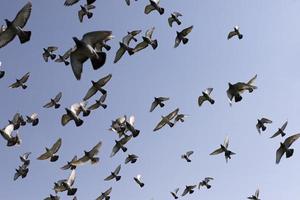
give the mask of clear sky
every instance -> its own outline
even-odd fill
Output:
[[[123,0],[113,1],[97,0],[93,18],[80,23],[77,16],[79,4],[65,8],[63,0],[48,1],[32,0],[33,10],[25,29],[32,31],[31,41],[21,46],[17,38],[0,50],[0,59],[6,74],[0,81],[1,100],[0,123],[3,128],[16,112],[26,115],[37,111],[41,120],[37,127],[27,126],[20,128],[21,146],[8,148],[1,137],[0,144],[1,170],[0,175],[0,199],[13,200],[21,199],[32,200],[42,199],[51,193],[55,181],[68,177],[70,172],[59,169],[75,155],[81,156],[84,150],[88,150],[99,141],[103,142],[100,154],[100,163],[94,166],[86,165],[78,168],[75,185],[78,189],[77,196],[79,200],[97,199],[101,192],[112,186],[111,198],[116,200],[129,199],[155,199],[160,200],[173,199],[169,192],[178,187],[182,193],[185,185],[196,184],[206,176],[215,177],[210,190],[204,189],[182,198],[191,200],[202,199],[245,199],[259,187],[261,191],[261,199],[281,200],[298,198],[300,194],[299,186],[300,142],[294,143],[295,152],[293,157],[289,159],[282,158],[280,165],[275,165],[275,152],[283,138],[268,139],[286,120],[290,120],[286,130],[288,135],[300,132],[299,119],[299,95],[300,81],[299,77],[300,29],[299,18],[300,2],[293,0],[237,0],[215,1],[184,0],[161,1],[161,6],[165,8],[165,14],[161,16],[156,12],[146,15],[142,12],[148,1],[133,1],[129,8]],[[74,45],[73,36],[81,37],[84,33],[96,30],[111,30],[115,38],[108,43],[113,47],[108,54],[107,62],[100,70],[94,71],[88,62],[84,65],[82,81],[76,81],[70,68],[58,63],[51,62],[45,63],[42,57],[42,48],[52,45],[58,46],[60,55]],[[106,110],[97,110],[87,117],[83,125],[77,129],[72,122],[64,127],[59,123],[65,107],[81,100],[91,85],[91,80],[96,80],[112,72],[112,78],[106,87],[108,93]],[[128,143],[128,153],[136,154],[141,158],[134,164],[123,165],[127,154],[120,152],[112,158],[109,157],[116,135],[107,130],[112,120],[125,114],[136,116],[136,128],[141,130],[140,136]],[[140,29],[144,31],[152,26],[156,27],[153,37],[158,39],[158,48],[153,51],[150,47],[130,57],[126,54],[116,65],[112,63],[121,39],[128,31]],[[258,74],[256,84],[259,88],[251,94],[245,93],[241,102],[230,107],[226,95],[228,82],[246,81]],[[184,123],[178,123],[173,129],[165,127],[157,132],[151,132],[162,116],[177,108],[183,113],[191,115]],[[1,0],[0,19],[12,19],[27,0]],[[19,155],[28,151],[32,151],[30,169],[27,178],[13,181],[14,171],[20,163]],[[54,163],[35,159],[60,137],[62,138],[62,146],[59,152],[60,158]],[[226,165],[224,155],[208,156],[211,152],[221,144],[228,134],[230,141],[230,149],[237,153]],[[176,31],[194,24],[194,28],[189,36],[190,42],[186,45],[173,48]],[[212,95],[217,102],[213,105],[205,103],[200,109],[197,104],[197,98],[206,87],[214,87]],[[27,90],[7,88],[9,85],[27,72],[31,73]],[[61,90],[63,93],[61,109],[45,109],[41,107]],[[261,117],[267,117],[274,120],[265,133],[259,135],[255,128],[256,120]],[[166,96],[170,98],[165,107],[149,113],[150,106],[154,96]],[[118,182],[104,182],[103,180],[120,162],[122,179]],[[183,13],[181,26],[168,27],[167,19],[172,11]],[[244,38],[227,40],[227,34],[235,25],[239,25]],[[194,150],[191,164],[181,160],[180,155],[189,150]],[[145,187],[140,189],[132,179],[136,174],[142,174]],[[64,194],[60,194],[61,199],[72,199]],[[92,104],[99,94],[88,101]]]

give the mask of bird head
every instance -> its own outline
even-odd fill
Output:
[[[13,23],[7,19],[5,19],[6,25],[8,27]]]

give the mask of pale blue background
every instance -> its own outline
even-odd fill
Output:
[[[16,111],[26,115],[36,111],[40,117],[40,124],[36,127],[27,126],[19,130],[23,142],[20,147],[7,148],[2,138],[0,148],[1,168],[0,179],[0,199],[11,200],[23,199],[30,200],[42,199],[51,193],[55,181],[69,176],[69,172],[58,169],[75,155],[81,156],[84,149],[88,150],[100,140],[104,142],[100,154],[100,163],[94,166],[88,165],[78,168],[75,185],[78,189],[77,196],[79,200],[95,199],[103,191],[112,186],[111,199],[153,199],[161,200],[172,199],[169,192],[179,186],[183,192],[184,185],[197,183],[206,176],[214,177],[212,190],[198,190],[192,195],[188,195],[183,199],[245,199],[259,187],[262,199],[283,200],[297,199],[300,195],[300,145],[299,141],[294,144],[295,155],[287,161],[284,157],[279,165],[275,165],[275,152],[282,138],[268,139],[286,119],[290,121],[286,130],[289,135],[299,132],[300,44],[300,23],[299,18],[300,2],[295,0],[237,0],[215,1],[184,0],[161,1],[161,6],[166,8],[166,12],[162,17],[157,13],[143,14],[144,6],[149,2],[140,0],[128,7],[123,0],[97,0],[93,18],[80,24],[77,15],[79,4],[69,7],[63,7],[63,0],[47,1],[33,0],[33,9],[31,17],[25,29],[32,31],[31,41],[21,46],[17,38],[5,47],[0,50],[0,59],[7,75],[0,81],[1,100],[0,123],[3,128]],[[95,30],[112,30],[115,39],[109,42],[112,47],[105,66],[98,71],[94,71],[89,63],[86,63],[81,81],[76,81],[69,67],[53,62],[45,63],[42,58],[42,48],[51,45],[60,46],[59,53],[63,52],[74,45],[72,36],[81,37],[84,33]],[[84,125],[77,129],[72,122],[65,127],[60,126],[60,118],[64,111],[64,107],[68,107],[82,98],[91,84],[90,80],[96,80],[112,72],[113,77],[106,87],[108,91],[107,109],[94,111],[85,121]],[[136,116],[136,128],[141,130],[140,136],[128,144],[128,153],[135,153],[141,157],[135,165],[123,165],[126,155],[120,152],[114,158],[108,158],[116,136],[107,130],[112,120],[124,114]],[[128,31],[135,29],[147,29],[153,26],[157,27],[153,36],[158,39],[159,47],[154,51],[149,48],[130,57],[126,55],[116,64],[112,63],[121,39]],[[259,89],[251,94],[245,93],[243,101],[230,107],[225,92],[229,82],[246,81],[258,73],[256,84]],[[190,115],[185,123],[176,125],[173,129],[166,127],[156,133],[151,132],[161,116],[166,114],[180,106],[180,111]],[[47,146],[52,145],[60,136],[63,141],[59,160],[55,163],[35,160]],[[32,151],[30,171],[26,179],[13,181],[14,170],[20,163],[18,156],[27,151]],[[27,1],[23,0],[1,0],[0,19],[13,19],[18,11]],[[222,142],[227,134],[230,138],[230,149],[237,153],[227,165],[223,156],[208,156]],[[194,24],[189,44],[173,49],[175,32]],[[215,105],[204,104],[200,109],[197,104],[197,97],[205,87],[214,87],[213,96],[216,101]],[[8,85],[28,71],[31,72],[27,90],[9,89]],[[271,118],[274,122],[263,135],[259,136],[255,128],[256,119],[263,116]],[[59,92],[63,92],[61,110],[43,109],[42,105]],[[157,109],[152,114],[148,112],[154,96],[167,96],[171,98],[164,109]],[[104,182],[103,179],[121,162],[121,182]],[[181,26],[168,27],[167,19],[172,11],[178,11],[183,14]],[[227,41],[227,35],[234,25],[239,25],[244,36],[243,40],[234,39]],[[187,164],[179,155],[189,150],[195,150],[191,163]],[[142,174],[145,187],[141,190],[132,179],[138,173]],[[72,199],[62,194],[60,199]],[[98,96],[88,100],[93,103]]]

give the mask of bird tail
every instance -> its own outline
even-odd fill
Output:
[[[153,43],[152,41],[151,45],[154,50],[157,48],[158,44],[157,40],[153,40]]]
[[[38,125],[39,121],[38,117],[37,119],[34,120],[32,124],[32,126],[34,126]]]
[[[30,40],[31,35],[31,31],[20,31],[19,33],[18,31],[18,36],[21,43],[22,44]]]
[[[288,149],[286,152],[286,158],[288,158],[292,156],[294,152],[294,149]]]
[[[212,104],[214,104],[216,102],[212,99],[207,100]]]
[[[101,104],[101,105],[105,110],[107,107],[107,105],[105,104]]]
[[[75,120],[75,123],[77,127],[82,125],[83,124],[83,120],[81,119],[77,119],[79,120]]]
[[[91,159],[91,164],[95,164],[99,162],[100,159],[97,157]]]
[[[64,63],[67,67],[70,63],[68,61],[64,61]]]
[[[50,161],[53,162],[57,161],[59,157],[58,155],[55,155],[51,157]]]
[[[187,38],[183,38],[182,40],[183,44],[184,44],[188,43],[189,39]]]
[[[121,176],[116,176],[116,181],[119,181],[121,178]]]
[[[89,115],[91,111],[89,110],[85,110],[84,112],[83,110],[83,115],[84,117],[89,116]]]
[[[104,47],[108,52],[111,48],[110,46],[105,44]]]
[[[75,195],[76,191],[77,193],[77,188],[70,188],[67,193],[68,196],[72,196]]]
[[[56,55],[55,54],[51,54],[50,57],[53,61],[56,57]]]
[[[283,137],[287,134],[282,131],[281,134],[282,138]]]
[[[144,187],[144,183],[140,183],[140,185],[139,183],[140,187]]]
[[[170,122],[167,124],[171,127],[175,126],[174,125],[174,123]]]
[[[58,109],[60,106],[61,105],[56,103],[54,107],[56,108],[54,109]]]
[[[165,105],[164,103],[160,103],[159,105],[162,109]]]
[[[88,19],[92,18],[93,14],[92,12],[88,12],[87,15]]]
[[[207,189],[210,189],[211,187],[212,186],[208,184],[206,185]]]
[[[240,33],[238,36],[239,39],[242,39],[243,37],[242,33],[241,35]]]
[[[26,89],[28,87],[26,85],[22,85],[22,89]]]
[[[122,151],[125,152],[127,151],[127,148],[125,147],[121,147]]]
[[[165,10],[163,9],[165,8],[160,8],[159,11],[160,15],[163,15]]]
[[[262,127],[262,131],[265,131],[266,130],[266,126],[264,124]]]
[[[103,66],[105,64],[106,58],[106,53],[104,52],[97,52],[98,58],[96,57],[92,57],[91,60],[92,65],[94,70],[96,70]]]

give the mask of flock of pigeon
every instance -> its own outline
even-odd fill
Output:
[[[45,62],[52,60],[58,63],[63,63],[67,66],[70,65],[76,79],[80,81],[83,70],[83,66],[86,61],[90,60],[94,70],[100,69],[106,62],[106,51],[110,51],[111,47],[106,43],[113,38],[112,31],[100,31],[85,33],[81,39],[73,37],[75,45],[61,55],[57,55],[53,52],[58,51],[58,47],[50,46],[43,49],[42,56]],[[104,88],[112,78],[112,74],[109,74],[96,81],[91,80],[91,86],[87,91],[81,102],[75,103],[68,108],[65,108],[65,113],[61,117],[61,123],[63,127],[72,120],[77,128],[84,123],[83,119],[99,108],[107,109],[105,101],[108,93]],[[84,151],[80,157],[75,156],[60,169],[65,170],[71,170],[70,175],[67,179],[58,180],[54,185],[53,189],[55,193],[45,198],[45,200],[57,200],[61,198],[57,194],[64,191],[70,196],[75,195],[78,190],[74,186],[76,174],[76,168],[88,163],[95,164],[99,162],[97,155],[103,142],[100,141],[88,151]],[[31,35],[31,31],[25,31],[24,28],[30,17],[32,7],[32,3],[28,2],[17,14],[12,21],[5,19],[6,25],[1,26],[0,33],[0,49],[9,44],[17,36],[22,44],[30,41]],[[140,130],[135,127],[135,116],[122,116],[112,121],[109,130],[117,134],[120,140],[115,140],[115,144],[112,149],[110,156],[111,158],[121,150],[127,152],[126,144],[132,139],[138,137]],[[114,63],[118,62],[126,52],[131,56],[144,49],[150,46],[155,50],[158,46],[158,41],[152,37],[156,27],[153,27],[146,31],[140,42],[132,48],[130,45],[132,41],[139,42],[137,37],[143,30],[134,30],[127,33],[119,43],[120,47],[116,52]],[[36,127],[39,123],[39,118],[37,113],[26,116],[26,120],[20,113],[16,113],[10,121],[0,131],[8,147],[22,144],[18,132],[14,135],[13,132],[28,124]],[[243,99],[242,94],[246,91],[251,94],[258,87],[254,85],[257,75],[252,78],[245,82],[229,83],[227,93],[230,106],[235,102],[239,102]],[[167,125],[172,128],[178,122],[184,122],[188,115],[180,113],[178,107],[175,110],[162,117],[152,131],[158,131]],[[276,164],[278,164],[285,153],[287,159],[293,155],[294,149],[290,148],[293,143],[300,137],[300,134],[295,134],[286,138],[280,145],[276,152]],[[51,147],[46,147],[44,153],[37,157],[38,160],[48,160],[53,163],[59,159],[58,153],[63,141],[59,137]],[[20,156],[21,164],[17,169],[13,178],[15,181],[20,177],[25,178],[29,172],[30,158],[31,152],[27,152]],[[89,20],[93,15],[92,10],[96,8],[93,4],[97,0],[86,0],[86,4],[80,6],[78,13],[79,21],[83,22],[85,15]],[[207,189],[211,188],[210,182],[214,179],[211,177],[206,177],[197,184],[190,185],[186,185],[181,195],[182,196],[193,193],[196,188],[206,187]],[[229,138],[226,137],[224,143],[220,147],[213,151],[210,155],[224,154],[227,163],[235,153],[229,149]],[[165,14],[165,9],[161,7],[159,0],[149,0],[149,4],[145,8],[144,13],[148,14],[152,12],[157,12],[161,15]],[[187,37],[194,27],[190,26],[177,33],[174,48],[178,47],[180,43],[187,44],[189,40]],[[214,105],[215,101],[212,96],[213,88],[206,88],[198,98],[198,105],[201,106],[206,102]],[[9,86],[11,88],[21,88],[25,90],[28,87],[26,83],[30,77],[29,71]],[[61,91],[42,107],[60,109],[60,103],[63,93]],[[154,111],[158,107],[163,108],[170,98],[167,97],[155,97],[151,105],[150,112]],[[121,168],[121,163],[103,180],[108,181],[113,180],[118,181],[122,178],[120,174]],[[272,120],[266,118],[262,118],[257,120],[256,128],[259,133],[266,130],[266,124],[271,124]],[[168,19],[169,26],[172,27],[174,23],[181,25],[180,17],[183,15],[178,12],[173,12]],[[235,37],[239,39],[244,38],[237,26],[228,34],[228,40]],[[108,200],[112,191],[112,186],[98,196],[96,200]],[[287,134],[284,132],[288,122],[286,121],[271,138],[279,136],[283,137]],[[134,154],[129,154],[125,160],[125,164],[134,163],[140,158]],[[180,157],[190,163],[193,151],[188,151]],[[100,98],[95,100],[94,104],[88,106],[87,101],[97,93],[101,94]],[[140,175],[136,175],[133,179],[141,188],[145,186]],[[65,0],[64,6],[70,6],[76,4],[80,0]],[[259,190],[257,189],[254,195],[249,196],[248,199],[259,200]],[[176,188],[171,194],[175,199],[179,198],[179,188]],[[0,71],[0,79],[5,76],[5,71]],[[126,4],[130,5],[130,0],[125,0]],[[72,199],[77,199],[76,196]]]

